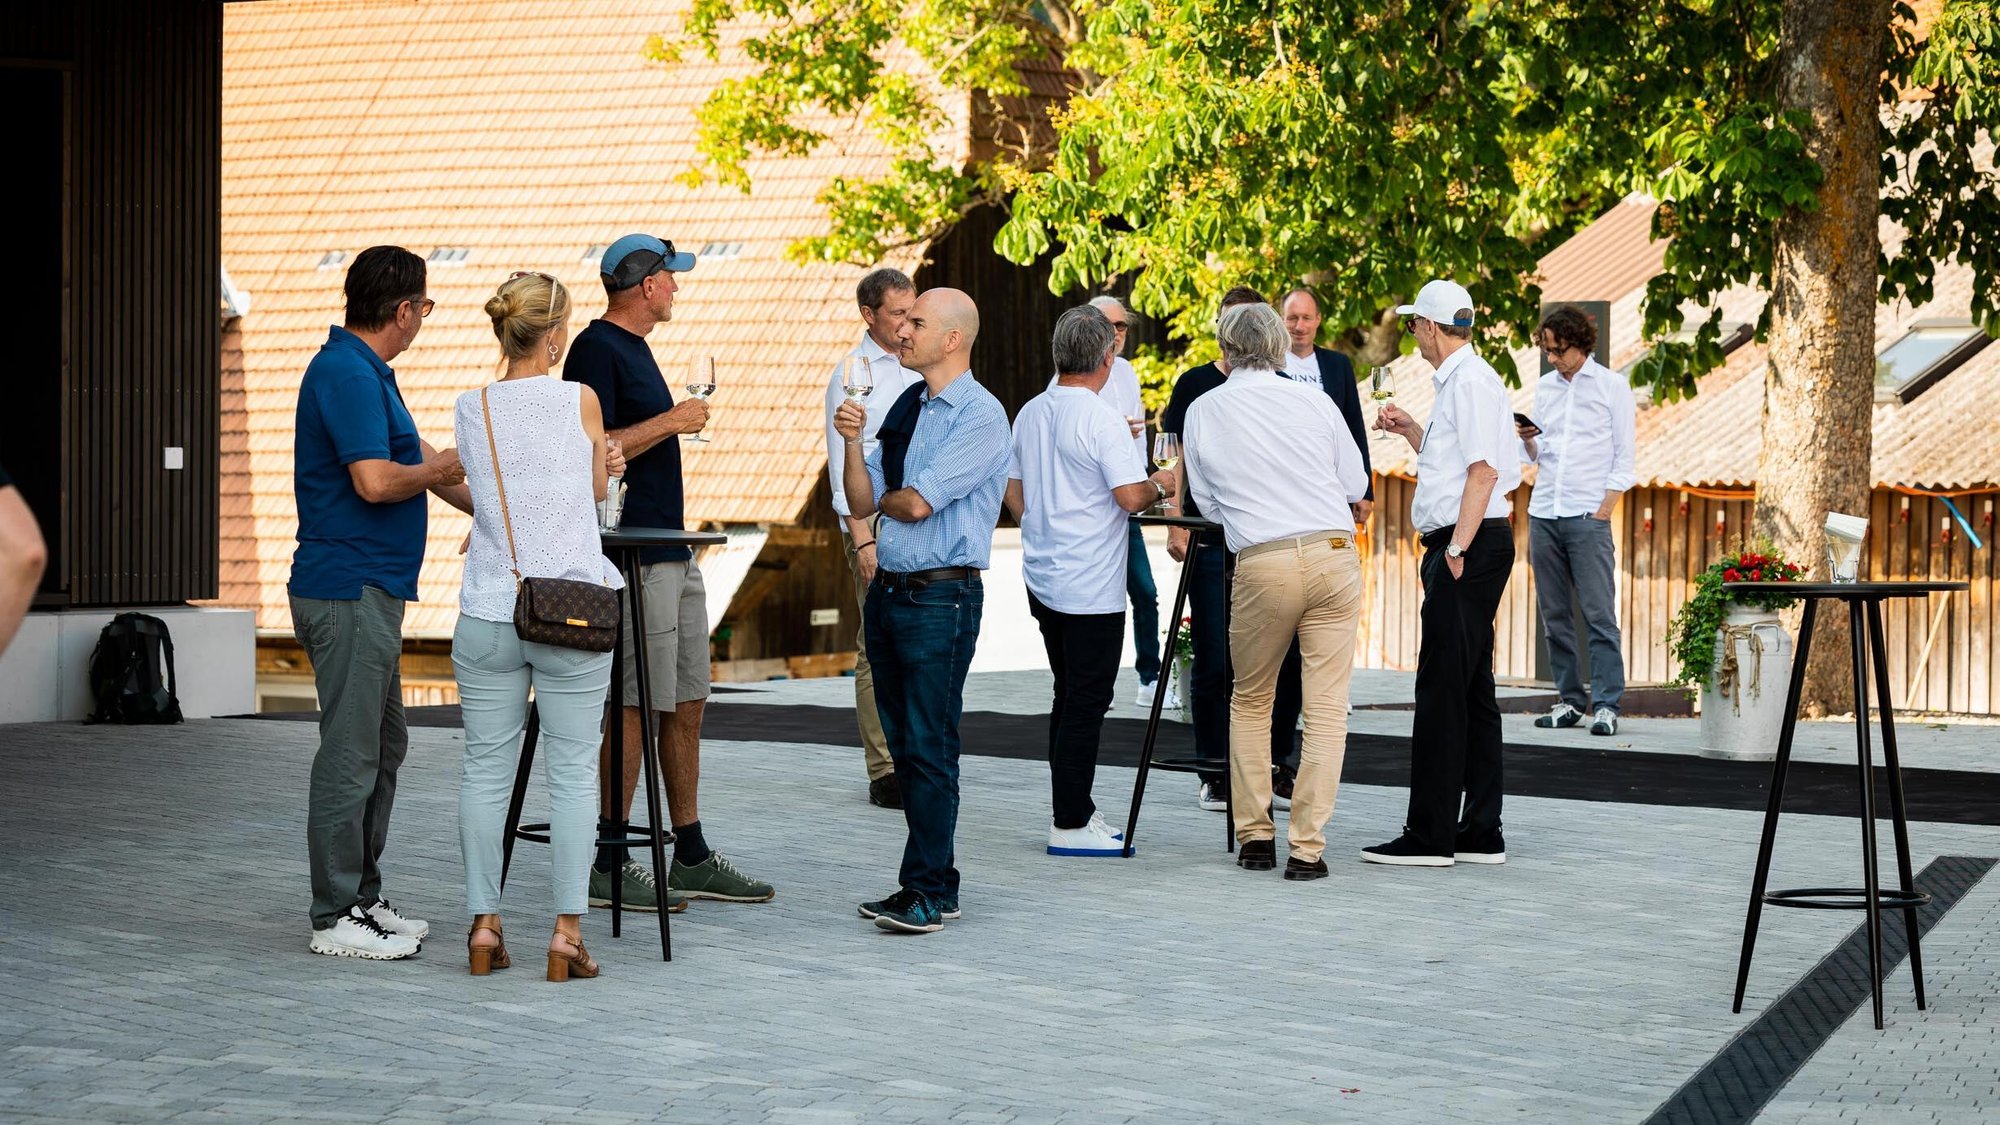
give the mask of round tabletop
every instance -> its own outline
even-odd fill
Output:
[[[1784,593],[1803,597],[1874,598],[1906,596],[1919,596],[1931,593],[1963,592],[1969,589],[1969,583],[1962,581],[1863,581],[1840,583],[1818,581],[1800,582],[1743,581],[1722,583],[1722,589],[1731,592],[1760,593]]]
[[[1196,531],[1219,531],[1223,528],[1220,523],[1201,517],[1191,517],[1175,515],[1159,515],[1142,513],[1129,516],[1130,522],[1144,526],[1155,526],[1178,527]]]
[[[615,531],[601,532],[601,544],[605,547],[641,547],[721,545],[727,542],[727,536],[717,532],[697,532],[673,529],[622,526]]]

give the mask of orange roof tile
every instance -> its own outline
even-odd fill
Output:
[[[296,524],[291,491],[290,431],[300,373],[340,314],[342,269],[317,269],[323,254],[394,242],[426,255],[435,247],[469,247],[467,264],[432,268],[429,288],[438,308],[395,369],[420,429],[435,445],[449,442],[453,398],[496,373],[498,353],[480,307],[496,283],[518,268],[558,275],[578,298],[574,330],[602,310],[602,292],[585,249],[633,230],[653,231],[697,252],[706,243],[743,243],[741,256],[701,263],[685,280],[672,321],[651,338],[670,383],[695,355],[716,355],[719,372],[711,443],[686,449],[688,517],[708,525],[796,521],[825,465],[820,401],[828,372],[859,331],[851,300],[859,269],[785,262],[784,246],[825,226],[816,195],[831,177],[878,174],[883,150],[849,123],[824,123],[835,139],[810,159],[750,161],[753,195],[715,185],[692,191],[673,180],[695,158],[695,110],[718,81],[747,72],[741,26],[726,35],[720,63],[693,53],[672,69],[649,64],[640,54],[648,34],[671,29],[682,3],[434,0],[421,4],[269,0],[229,7],[225,17],[223,259],[238,286],[254,295],[253,312],[240,320],[240,389],[224,405],[244,412],[225,455],[222,601],[256,607],[260,629],[289,629],[285,590]],[[435,502],[427,560],[406,628],[411,635],[448,635],[455,613],[463,516]],[[890,263],[913,269],[921,247]]]

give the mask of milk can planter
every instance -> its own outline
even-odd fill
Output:
[[[1771,760],[1775,756],[1791,674],[1793,642],[1775,612],[1796,603],[1795,597],[1776,592],[1730,595],[1721,588],[1724,582],[1755,581],[1783,582],[1800,580],[1805,570],[1762,549],[1738,551],[1714,563],[1695,578],[1694,593],[1673,620],[1672,639],[1677,669],[1676,686],[1699,698],[1701,706],[1700,753],[1707,757],[1743,760]]]

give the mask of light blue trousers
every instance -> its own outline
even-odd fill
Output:
[[[556,914],[581,914],[587,911],[587,879],[596,845],[600,747],[612,656],[521,641],[511,622],[492,622],[460,615],[453,635],[453,662],[460,694],[464,735],[464,754],[460,798],[460,839],[466,873],[468,914],[498,914],[505,824],[532,685],[540,720],[539,754],[544,770],[550,808],[552,883]]]

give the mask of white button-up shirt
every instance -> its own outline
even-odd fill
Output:
[[[1009,477],[1022,483],[1023,509],[1021,520],[1024,582],[1039,601],[1058,612],[1073,614],[1121,614],[1126,601],[1127,517],[1113,490],[1147,479],[1146,462],[1134,448],[1127,425],[1103,393],[1060,384],[1023,405],[1013,425]]]
[[[1097,394],[1124,419],[1145,418],[1139,381],[1136,371],[1128,360],[1121,356],[1114,358],[1109,378]],[[1149,461],[1150,453],[1144,427],[1132,437],[1142,461]],[[1045,390],[1053,390],[1059,386],[1059,376],[1052,376]]]
[[[1507,517],[1513,509],[1508,497],[1520,484],[1520,448],[1509,395],[1497,372],[1468,344],[1457,349],[1434,373],[1435,402],[1418,457],[1416,486],[1412,504],[1412,522],[1423,535],[1457,523],[1469,467],[1483,461],[1500,473],[1484,512],[1484,519]]]
[[[1295,381],[1315,387],[1323,387],[1322,375],[1317,356],[1317,350],[1302,357],[1291,351],[1286,352],[1286,374]]]
[[[870,394],[862,400],[867,416],[862,433],[864,462],[877,446],[877,433],[889,410],[908,386],[923,379],[917,372],[902,367],[898,356],[884,348],[865,331],[858,344],[846,354],[861,357],[869,363],[874,380]],[[844,356],[830,377],[825,397],[825,427],[828,455],[828,477],[831,485],[833,508],[843,517],[851,514],[844,490],[844,439],[835,430],[832,417],[846,398],[843,382]]]
[[[1241,368],[1231,371],[1223,385],[1197,399],[1188,410],[1182,438],[1188,488],[1203,514],[1220,522],[1230,551],[1321,531],[1353,532],[1352,504],[1363,498],[1369,482],[1360,451],[1343,419],[1324,390],[1269,371]]]
[[[1636,484],[1634,466],[1635,400],[1627,380],[1590,358],[1570,380],[1553,370],[1542,376],[1536,388],[1533,419],[1543,432],[1536,438],[1538,477],[1529,501],[1529,514],[1534,517],[1548,519],[1594,514],[1602,505],[1608,492],[1624,492]]]

